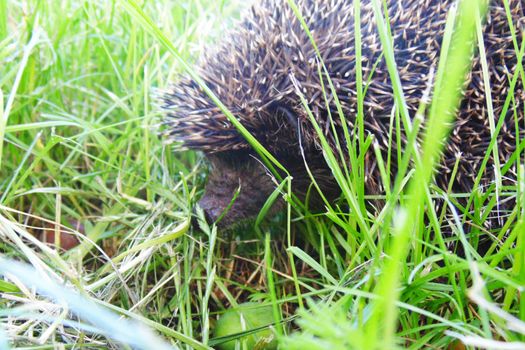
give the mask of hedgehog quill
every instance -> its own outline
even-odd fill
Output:
[[[306,99],[309,108],[335,150],[337,139],[344,143],[342,119],[338,117],[337,105],[328,90],[328,104],[323,93],[329,82],[319,74],[319,61],[310,39],[286,1],[264,0],[255,3],[244,16],[239,24],[217,45],[203,55],[197,69],[205,83],[252,135],[285,166],[293,178],[292,187],[300,199],[304,200],[312,182],[305,167],[305,161],[327,199],[336,200],[340,190],[323,156],[318,137],[300,100],[298,90]],[[483,172],[479,188],[483,189],[494,183],[496,164],[505,165],[512,156],[523,157],[517,146],[525,136],[524,113],[524,83],[521,77],[516,78],[514,89],[509,89],[519,66],[517,56],[525,27],[525,0],[508,0],[510,17],[506,12],[503,0],[490,1],[483,27],[483,38],[490,90],[484,84],[483,68],[479,52],[473,54],[472,63],[454,125],[435,176],[435,185],[444,190],[451,187],[453,193],[468,193],[472,191],[492,137],[486,95],[491,96],[491,104],[496,123],[504,117],[503,125],[497,137],[498,149],[497,158],[492,154]],[[225,227],[255,216],[277,186],[249,144],[195,81],[188,77],[183,77],[163,96],[167,114],[165,121],[167,139],[180,142],[187,148],[203,151],[211,166],[205,194],[199,203],[210,222],[215,221],[229,208],[220,225]],[[438,65],[448,11],[455,2],[448,0],[386,0],[387,10],[397,67],[410,117],[415,116],[429,82],[432,70]],[[318,48],[343,111],[346,125],[352,134],[356,131],[357,95],[355,35],[353,31],[355,18],[352,0],[297,0],[297,4]],[[365,85],[364,106],[364,136],[373,135],[385,157],[391,157],[391,177],[395,176],[398,155],[407,140],[391,143],[390,128],[395,108],[391,82],[384,57],[370,0],[362,0],[360,8],[362,75],[369,82]],[[365,193],[380,196],[385,192],[374,152],[369,149],[365,156]],[[517,168],[514,162],[503,174],[503,185],[515,185]],[[322,207],[321,197],[314,193],[309,198],[312,209]],[[515,198],[506,198],[503,208],[512,208]],[[485,220],[487,228],[498,224],[498,220]],[[509,92],[513,90],[512,103],[504,105]],[[238,196],[230,206],[233,196],[239,188]],[[330,117],[335,119],[335,129],[331,127]],[[456,176],[452,176],[457,163]]]

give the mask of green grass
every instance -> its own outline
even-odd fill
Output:
[[[469,55],[469,45],[456,45],[480,36],[480,24],[473,9],[477,1],[467,0],[455,11],[451,10],[440,66],[436,68],[432,101],[419,109],[428,117],[425,130],[400,107],[391,135],[407,130],[408,147],[400,158],[399,171],[386,196],[386,205],[378,214],[369,210],[364,190],[364,174],[360,171],[365,149],[378,150],[373,139],[363,137],[363,84],[369,78],[358,74],[357,133],[345,132],[346,144],[359,146],[333,152],[319,132],[328,163],[342,192],[343,206],[328,202],[326,214],[308,214],[292,195],[294,181],[288,176],[280,179],[289,205],[278,218],[264,218],[277,190],[253,225],[226,234],[206,225],[194,229],[189,222],[206,177],[201,155],[190,152],[175,153],[155,134],[162,115],[155,100],[156,90],[167,87],[181,71],[197,77],[191,66],[207,43],[220,40],[221,28],[238,16],[243,0],[155,1],[26,1],[0,0],[0,229],[1,261],[0,347],[51,348],[64,344],[65,348],[154,348],[209,349],[225,339],[214,339],[213,328],[217,318],[224,310],[250,300],[272,305],[275,333],[283,349],[445,349],[459,339],[470,348],[519,349],[525,347],[525,227],[522,154],[512,159],[519,171],[516,188],[489,187],[485,192],[464,194],[477,211],[509,192],[519,199],[499,236],[510,229],[506,242],[494,245],[482,259],[477,255],[476,240],[462,231],[461,221],[466,214],[460,206],[455,219],[436,211],[432,200],[439,196],[455,204],[455,196],[436,190],[429,182],[441,139],[448,133],[449,112],[457,103],[456,86],[460,86]],[[405,105],[381,1],[373,0],[385,56],[398,106]],[[271,169],[285,169],[215,99]],[[67,235],[77,236],[82,244],[67,253],[50,247],[35,238],[44,233],[62,242]],[[445,250],[447,239],[465,247],[465,258]],[[513,87],[525,74],[521,64],[509,89],[508,105],[512,105]],[[389,181],[390,159],[379,161],[385,183]],[[447,224],[454,228],[455,237],[442,237],[441,230]],[[489,105],[491,131],[501,130]],[[516,55],[522,59],[525,45],[515,40]],[[498,152],[495,138],[487,148],[487,157]],[[502,164],[497,183],[512,164]],[[326,97],[334,88],[329,83],[322,92]],[[339,160],[348,152],[350,166]],[[322,64],[318,74],[326,74]],[[419,149],[415,138],[423,140]]]

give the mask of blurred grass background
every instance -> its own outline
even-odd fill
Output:
[[[503,348],[503,340],[518,350],[525,340],[525,303],[522,296],[525,284],[525,230],[522,207],[516,207],[511,238],[480,261],[444,251],[440,241],[424,223],[425,193],[433,190],[428,184],[433,155],[424,154],[410,193],[414,201],[397,198],[413,222],[394,212],[394,205],[378,216],[364,211],[359,218],[352,217],[344,206],[332,208],[324,215],[306,215],[290,203],[290,213],[267,221],[260,230],[249,226],[224,234],[211,227],[192,228],[189,222],[205,181],[206,167],[200,155],[191,152],[175,153],[156,134],[162,115],[156,99],[159,90],[168,86],[184,68],[172,55],[174,51],[190,67],[208,42],[220,41],[224,28],[231,26],[247,3],[240,0],[141,1],[135,8],[129,1],[26,1],[0,0],[0,226],[2,258],[29,262],[39,275],[2,260],[1,270],[15,275],[0,284],[3,339],[13,347],[39,348],[70,347],[86,348],[147,347],[154,335],[142,336],[143,327],[152,328],[173,347],[205,349],[218,343],[212,332],[217,315],[248,300],[274,305],[277,332],[283,349],[419,349],[466,348],[457,339],[471,347]],[[65,247],[76,236],[81,245],[69,251],[50,248],[39,240],[43,236]],[[108,310],[138,323],[108,326]],[[41,294],[30,287],[35,282],[58,287]],[[381,218],[394,216],[396,227],[376,224]],[[434,138],[447,121],[437,118]],[[367,223],[369,230],[356,230],[356,221]],[[103,310],[89,318],[95,304]],[[79,292],[61,295],[60,288]],[[435,142],[429,141],[426,149],[435,149]],[[340,177],[339,183],[356,180]],[[333,158],[331,166],[336,169],[339,163]],[[161,32],[170,42],[162,42]],[[118,332],[130,328],[137,332]]]

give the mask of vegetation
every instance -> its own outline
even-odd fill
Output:
[[[525,349],[525,203],[523,157],[514,157],[519,182],[504,192],[517,197],[517,204],[500,231],[491,233],[494,243],[482,258],[477,251],[477,238],[463,231],[461,221],[468,209],[456,208],[452,219],[437,212],[433,200],[439,197],[451,202],[454,197],[431,186],[432,169],[450,124],[449,115],[458,102],[457,87],[461,85],[471,47],[455,43],[475,42],[477,13],[475,0],[466,0],[451,15],[446,35],[450,48],[437,69],[432,103],[420,105],[431,127],[421,131],[415,124],[397,178],[386,197],[387,205],[377,213],[366,205],[361,174],[347,172],[327,145],[323,150],[343,193],[341,201],[321,214],[310,214],[290,199],[287,210],[276,218],[266,218],[232,232],[220,232],[204,223],[194,206],[202,191],[206,168],[201,156],[191,152],[175,152],[156,135],[162,116],[156,95],[182,72],[193,74],[192,64],[207,42],[221,40],[222,28],[231,24],[245,4],[240,0],[186,0],[182,1],[86,0],[72,1],[0,0],[0,273],[1,311],[0,348],[150,348],[210,349],[220,343],[262,331],[241,330],[238,336],[215,339],[213,331],[218,316],[244,302],[256,302],[271,307],[274,324],[270,326],[282,349],[465,349]],[[466,195],[478,214],[502,194],[493,187]],[[293,179],[283,178],[283,192],[293,192]],[[383,46],[389,48],[388,30],[379,27]],[[393,52],[384,50],[389,67],[395,72]],[[272,164],[272,157],[253,140],[254,147]],[[441,227],[453,227],[454,237],[442,237]],[[462,248],[462,255],[447,250],[445,243]],[[404,101],[399,89],[394,91],[396,101]],[[417,136],[423,140],[421,150],[414,146]],[[374,0],[377,12],[381,15],[381,0]],[[522,61],[525,44],[515,55]],[[522,64],[516,75],[525,80]],[[355,148],[351,159],[361,159]]]

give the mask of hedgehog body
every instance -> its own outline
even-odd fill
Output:
[[[311,111],[330,143],[343,142],[341,120],[327,81],[321,78],[319,59],[308,35],[287,2],[276,0],[263,0],[252,6],[235,29],[215,47],[202,57],[198,72],[207,85],[241,123],[286,167],[293,177],[293,188],[301,198],[305,197],[311,183],[305,162],[328,199],[336,198],[340,190],[324,160],[317,135],[298,95],[304,96]],[[486,91],[480,54],[474,55],[462,102],[435,179],[436,185],[444,190],[448,188],[457,193],[471,193],[491,139],[489,104],[496,124],[503,117],[503,125],[498,135],[498,162],[491,154],[479,185],[482,189],[494,183],[494,164],[502,164],[504,184],[514,184],[516,180],[516,165],[504,166],[511,157],[522,156],[515,148],[524,135],[524,85],[517,58],[525,27],[525,0],[508,0],[508,13],[502,0],[493,0],[490,4],[483,30],[483,41],[491,91]],[[186,147],[203,151],[209,159],[212,166],[205,195],[200,203],[212,221],[229,205],[238,188],[240,193],[222,222],[225,226],[256,214],[276,185],[247,142],[196,82],[189,78],[183,78],[165,96],[167,133],[170,140],[182,142]],[[414,117],[431,79],[431,72],[437,68],[447,15],[454,1],[444,0],[386,0],[396,65],[410,116]],[[352,0],[298,0],[297,5],[313,37],[334,87],[350,131],[355,130],[357,107],[356,61],[354,4]],[[395,107],[391,83],[378,33],[371,0],[363,0],[360,5],[361,49],[361,63],[365,89],[363,104],[365,136],[372,135],[390,162],[393,177],[403,143],[390,136]],[[384,193],[375,155],[371,149],[365,156],[366,194]],[[309,197],[314,206],[321,201],[316,195]],[[337,124],[336,131],[331,127],[330,118]],[[456,175],[452,178],[453,170],[457,165]],[[508,96],[511,85],[514,93]]]

